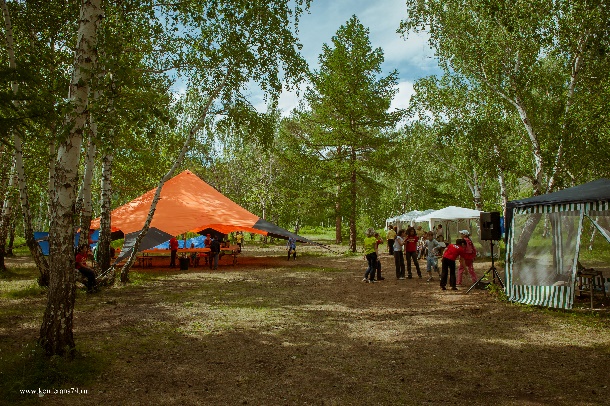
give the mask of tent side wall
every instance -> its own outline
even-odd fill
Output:
[[[511,221],[507,240],[506,263],[506,293],[510,301],[539,306],[572,309],[574,300],[576,277],[583,223],[586,216],[593,213],[598,216],[602,214],[609,215],[607,202],[595,203],[567,203],[534,205],[527,207],[511,207]]]

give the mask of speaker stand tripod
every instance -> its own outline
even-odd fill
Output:
[[[468,293],[484,279],[491,271],[493,274],[493,282],[496,283],[496,278],[500,284],[503,289],[505,286],[500,277],[494,264],[494,252],[493,250],[494,244],[493,240],[490,241],[491,249],[491,262],[492,260],[491,266],[483,275],[483,276],[476,281],[466,292],[467,293]]]

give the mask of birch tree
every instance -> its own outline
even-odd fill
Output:
[[[49,236],[50,251],[49,255],[50,271],[50,281],[47,302],[40,331],[39,342],[48,355],[64,355],[72,353],[75,347],[73,335],[73,314],[75,295],[74,255],[73,242],[74,219],[73,215],[78,185],[78,168],[85,125],[87,118],[87,105],[89,96],[91,76],[93,71],[92,57],[97,41],[97,29],[103,14],[100,0],[89,0],[81,3],[77,41],[73,71],[68,96],[74,109],[66,117],[67,136],[58,146],[57,160],[55,164],[54,186],[55,192],[52,202],[52,215]]]
[[[609,74],[596,69],[600,42],[607,46],[608,9],[600,2],[575,2],[559,0],[541,2],[517,1],[484,2],[479,0],[457,1],[427,1],[407,0],[408,18],[401,23],[400,31],[406,36],[411,32],[427,31],[430,35],[430,44],[436,51],[443,66],[486,88],[490,94],[504,102],[507,113],[516,113],[521,121],[523,142],[529,145],[529,155],[532,163],[529,177],[534,195],[552,191],[559,185],[570,183],[565,164],[565,148],[572,149],[572,124],[575,110],[581,111],[582,106],[574,105],[577,101],[586,102],[576,96],[587,87],[587,77],[597,77],[600,73],[606,81]],[[595,139],[600,137],[591,131],[588,136]]]

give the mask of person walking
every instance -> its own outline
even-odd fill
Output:
[[[398,230],[398,232],[394,242],[393,251],[395,261],[396,273],[396,278],[400,280],[405,280],[405,266],[403,254],[404,239],[406,234],[404,229]]]
[[[290,236],[287,242],[287,250],[288,254],[287,255],[287,259],[290,260],[290,256],[292,255],[294,260],[296,260],[296,239]]]
[[[418,277],[421,278],[422,276],[419,265],[417,256],[417,252],[418,238],[416,234],[416,230],[412,227],[407,228],[407,234],[405,240],[405,254],[407,261],[407,278],[410,279],[412,278],[411,262],[413,261],[415,266]]]
[[[379,255],[379,246],[383,244],[383,241],[379,233],[375,232],[374,237],[377,239],[376,244],[376,250],[377,254],[376,263],[376,280],[379,281],[386,279],[382,277],[381,270],[381,266],[382,267]]]
[[[476,249],[470,237],[470,234],[468,230],[461,230],[460,233],[462,238],[466,243],[464,254],[461,258],[457,276],[457,285],[461,285],[464,271],[467,269],[473,283],[476,283],[478,279],[476,274],[474,270],[474,266],[473,264],[476,257]]]
[[[368,228],[365,233],[366,236],[364,240],[364,252],[368,265],[368,267],[364,275],[363,282],[371,283],[375,282],[375,273],[377,261],[377,239],[374,235],[376,231],[372,228]]]
[[[393,252],[394,241],[397,234],[393,226],[389,224],[387,235],[386,234],[387,240],[388,250],[390,255],[393,255],[394,250]]]
[[[463,256],[466,243],[463,239],[457,239],[455,244],[448,244],[443,254],[442,263],[442,271],[440,283],[441,290],[446,290],[447,278],[449,273],[449,282],[452,290],[457,290],[456,283],[455,262],[458,256]]]

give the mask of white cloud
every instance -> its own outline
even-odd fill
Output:
[[[398,83],[398,92],[395,97],[390,106],[390,112],[398,109],[406,109],[409,105],[410,99],[414,93],[413,83],[409,81],[403,81]]]

